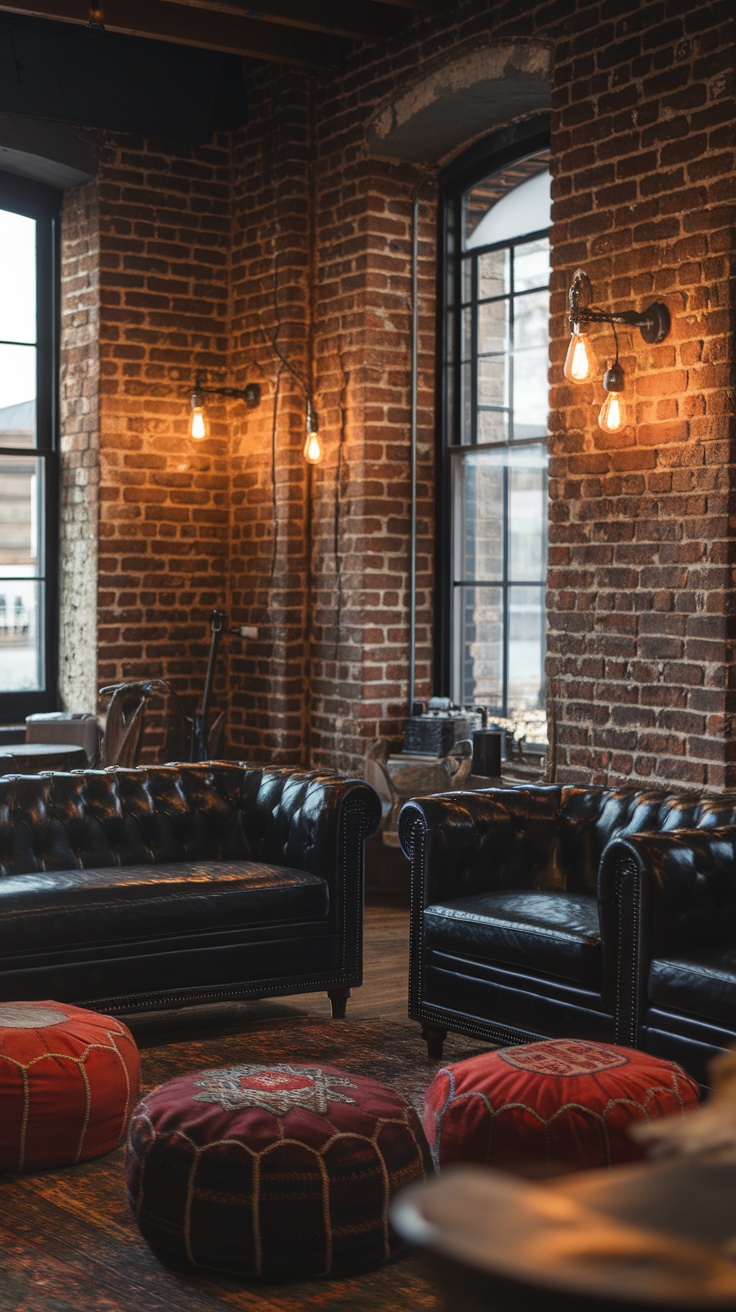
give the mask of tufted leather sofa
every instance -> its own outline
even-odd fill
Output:
[[[256,768],[234,763],[203,763],[0,778],[0,1000],[57,998],[113,1013],[322,990],[329,992],[335,1016],[343,1014],[350,986],[361,982],[363,844],[380,823],[381,805],[373,789],[362,781],[297,770]]]
[[[401,847],[411,861],[410,1015],[420,1021],[431,1052],[439,1056],[448,1028],[500,1043],[526,1042],[538,1036],[571,1036],[628,1044],[677,1060],[701,1080],[710,1055],[736,1038],[736,827],[736,796],[562,786],[530,786],[438,795],[405,803],[398,822]]]

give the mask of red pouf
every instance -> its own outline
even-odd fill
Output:
[[[396,1190],[432,1170],[430,1153],[417,1114],[399,1094],[376,1081],[327,1066],[287,1065],[241,1065],[225,1069],[199,1071],[164,1084],[143,1099],[131,1118],[127,1166],[128,1196],[143,1236],[158,1256],[172,1261],[278,1279],[346,1274],[369,1269],[389,1259],[405,1246],[389,1228],[388,1207]]]
[[[130,1030],[113,1018],[57,1001],[0,1003],[0,1170],[21,1172],[71,1165],[104,1154],[118,1145],[125,1133],[128,1118],[139,1092],[139,1056]]]
[[[559,1038],[482,1054],[442,1069],[426,1093],[424,1127],[439,1167],[457,1161],[483,1164],[523,1174],[552,1175],[575,1170],[604,1167],[640,1159],[645,1155],[628,1133],[632,1123],[681,1113],[699,1104],[699,1087],[678,1065],[630,1048]]]

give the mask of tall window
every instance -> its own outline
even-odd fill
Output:
[[[57,276],[56,231],[58,208],[52,190],[0,174],[0,718],[6,722],[55,705],[55,567],[57,548],[57,477],[55,433]]]
[[[535,723],[529,737],[543,739],[547,485],[549,237],[550,207],[548,152],[539,150],[493,171],[462,177],[446,189],[446,261],[444,321],[444,541],[447,576],[444,581],[445,683],[457,704],[485,704],[498,716]]]

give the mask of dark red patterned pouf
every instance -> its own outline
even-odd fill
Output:
[[[404,1247],[387,1222],[389,1205],[396,1190],[432,1170],[430,1152],[416,1112],[396,1091],[376,1081],[327,1066],[287,1065],[242,1065],[190,1074],[160,1086],[140,1102],[131,1119],[126,1170],[129,1200],[144,1238],[160,1258],[228,1271],[280,1279],[350,1274],[384,1263]]]
[[[589,1168],[601,1168],[642,1158],[643,1152],[628,1133],[632,1123],[681,1113],[699,1104],[699,1087],[678,1065],[633,1049],[580,1040],[558,1039],[517,1046],[479,1055],[447,1067],[439,1072],[426,1093],[424,1127],[440,1168],[456,1161],[483,1164],[524,1174],[549,1175]]]
[[[125,1133],[128,1117],[139,1093],[139,1058],[135,1041],[126,1026],[114,1018],[54,1000],[0,1003],[0,1171],[32,1171],[76,1164],[109,1152],[119,1144]]]

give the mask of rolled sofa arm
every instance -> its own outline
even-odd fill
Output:
[[[382,817],[381,803],[375,789],[363,780],[343,777],[333,773],[285,768],[266,768],[243,764],[243,826],[254,859],[270,863],[292,866],[329,879],[336,872],[335,867],[357,843],[362,848],[363,840],[377,831]]]
[[[710,829],[684,829],[661,832],[644,832],[611,840],[603,850],[599,870],[598,893],[603,952],[604,998],[615,1009],[617,1041],[636,1046],[651,960],[656,956],[717,941],[726,906],[733,910],[736,903],[736,828],[730,826]]]
[[[556,786],[533,785],[516,789],[485,789],[473,792],[457,791],[407,801],[400,812],[398,830],[401,849],[412,862],[412,889],[422,888],[422,904],[498,888],[535,888],[540,871],[548,867],[558,848],[558,816],[560,789]]]

